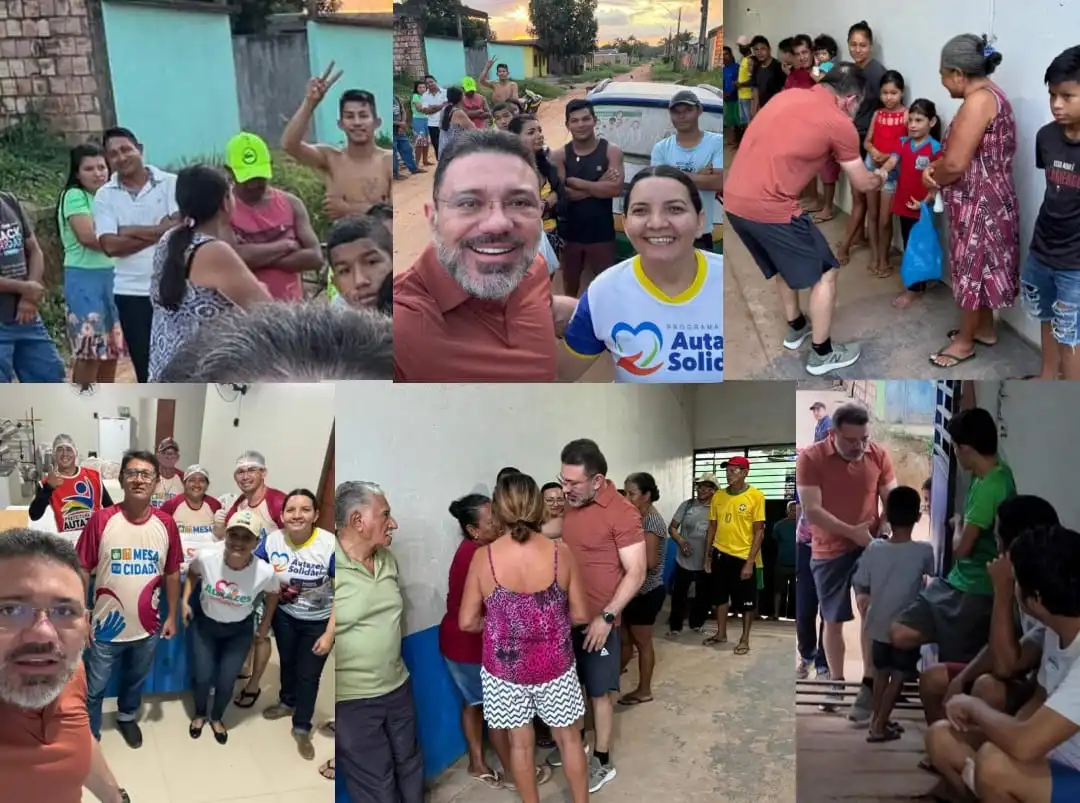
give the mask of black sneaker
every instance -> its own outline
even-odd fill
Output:
[[[118,730],[120,731],[122,737],[128,746],[133,749],[137,749],[141,747],[143,742],[143,738],[141,730],[138,724],[133,721],[122,721],[117,723]]]

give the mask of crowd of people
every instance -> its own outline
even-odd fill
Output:
[[[1042,127],[1036,138],[1034,166],[1045,173],[1046,192],[1037,216],[1027,264],[1020,264],[1020,216],[1013,171],[1018,139],[1016,119],[1009,98],[992,77],[1004,58],[988,37],[965,33],[949,40],[941,50],[941,83],[950,97],[963,102],[944,134],[937,106],[923,94],[931,87],[908,87],[903,75],[875,59],[872,27],[862,20],[847,31],[848,62],[838,60],[838,44],[832,36],[799,34],[780,41],[778,58],[764,35],[738,38],[739,60],[730,51],[725,57],[726,93],[739,110],[730,114],[737,151],[727,183],[725,206],[729,222],[765,275],[776,281],[787,324],[784,347],[795,350],[811,340],[806,370],[817,376],[850,366],[861,356],[858,345],[833,343],[829,337],[836,297],[836,274],[855,248],[869,245],[868,271],[881,279],[893,276],[894,219],[899,220],[904,249],[919,219],[943,209],[948,226],[948,279],[960,316],[960,326],[947,332],[948,343],[929,360],[936,368],[952,368],[976,357],[977,348],[996,344],[995,311],[1011,308],[1020,296],[1026,311],[1042,325],[1042,379],[1078,378],[1071,275],[1078,258],[1076,225],[1080,196],[1073,153],[1080,138],[1080,115],[1072,100],[1080,87],[1080,47],[1069,48],[1051,61],[1043,77],[1053,121]],[[843,172],[849,179],[853,202],[845,234],[834,250],[816,226],[833,218],[836,183]],[[929,284],[913,277],[892,301],[901,310],[917,302]],[[806,135],[796,138],[787,136],[793,120],[806,120]],[[800,307],[797,292],[810,290],[809,308]]]
[[[321,175],[326,189],[322,212],[333,223],[323,245],[312,226],[310,212],[296,195],[273,186],[274,166],[268,143],[253,133],[241,132],[224,145],[224,170],[209,164],[191,164],[174,174],[145,162],[143,144],[132,130],[118,126],[105,132],[100,143],[85,142],[71,149],[69,175],[56,204],[55,217],[63,247],[63,298],[73,383],[113,382],[120,357],[130,357],[137,381],[184,381],[199,330],[223,337],[238,316],[243,321],[260,314],[278,318],[278,328],[297,324],[290,315],[324,315],[325,300],[307,301],[324,293],[305,291],[301,275],[330,268],[330,295],[343,310],[372,311],[364,316],[330,314],[327,320],[338,327],[339,341],[349,337],[344,329],[367,330],[379,311],[389,317],[392,301],[392,241],[391,154],[375,144],[379,119],[373,94],[350,88],[340,94],[338,124],[346,139],[343,148],[304,141],[316,109],[342,74],[331,65],[322,75],[312,78],[301,106],[286,127],[280,145],[289,156]],[[0,192],[0,229],[4,246],[0,256],[0,326],[4,335],[0,361],[0,380],[63,383],[67,370],[38,310],[44,299],[45,258],[26,211],[14,196]],[[388,320],[378,335],[365,331],[362,339],[390,342]],[[313,358],[323,345],[307,334],[303,346]]]
[[[725,644],[730,603],[743,613],[743,634],[733,654],[748,654],[750,627],[755,615],[765,515],[763,494],[747,483],[748,461],[737,457],[726,462],[727,483],[708,475],[697,478],[694,497],[681,503],[668,523],[655,509],[660,496],[655,478],[644,472],[630,473],[620,490],[608,476],[608,462],[596,442],[581,438],[563,447],[558,481],[542,485],[512,466],[498,471],[493,496],[475,493],[456,499],[448,508],[462,535],[450,565],[446,611],[439,628],[439,645],[450,679],[460,694],[470,776],[491,787],[510,790],[527,803],[539,801],[538,787],[552,778],[552,768],[562,768],[575,803],[614,781],[614,707],[651,704],[656,663],[653,631],[669,593],[663,571],[669,537],[679,550],[666,637],[677,640],[686,623],[699,635],[713,609],[720,625],[719,633],[704,640],[705,645]],[[401,656],[404,578],[390,547],[397,525],[384,491],[372,482],[346,482],[337,487],[338,555],[335,588],[337,626],[338,757],[342,760],[346,787],[354,800],[421,802],[423,791],[423,767],[409,675]],[[622,692],[621,677],[636,657],[639,666],[636,687]],[[485,755],[485,733],[500,766],[491,766]],[[590,708],[594,739],[589,743],[584,716]],[[551,751],[538,764],[536,747]]]
[[[571,381],[580,377],[598,357],[614,361],[618,381],[671,382],[715,382],[723,379],[723,258],[711,252],[715,195],[722,187],[722,136],[700,129],[701,101],[688,89],[673,95],[670,115],[676,132],[655,146],[652,163],[626,183],[621,149],[597,135],[597,113],[589,99],[572,99],[564,116],[572,141],[560,150],[548,150],[539,121],[532,115],[511,116],[504,131],[489,125],[456,133],[451,146],[442,140],[431,200],[425,208],[434,241],[395,283],[395,380],[404,381]],[[621,195],[624,202],[624,230],[637,256],[617,263],[613,200]],[[581,277],[588,268],[597,276],[579,298]],[[550,277],[559,270],[565,295],[553,294]]]
[[[867,410],[852,403],[837,408],[820,440],[800,454],[796,476],[803,513],[810,532],[810,572],[818,607],[800,604],[798,673],[803,677],[815,659],[814,620],[821,614],[824,660],[817,677],[840,682],[844,676],[844,623],[854,619],[852,593],[860,614],[863,678],[847,718],[868,726],[867,743],[886,743],[902,738],[904,727],[890,717],[908,679],[915,676],[928,729],[925,739],[928,756],[918,766],[941,777],[931,796],[954,803],[970,801],[1049,803],[1074,799],[1080,790],[1080,712],[1076,705],[1080,668],[1080,535],[1062,526],[1053,505],[1038,496],[1018,494],[1012,471],[999,452],[997,423],[969,397],[947,425],[958,467],[970,476],[963,511],[950,522],[947,574],[938,577],[932,545],[911,538],[925,501],[917,489],[898,485],[889,452],[872,440]],[[821,709],[836,711],[844,699],[835,687]],[[936,661],[924,654],[926,645],[936,645]]]
[[[69,436],[59,435],[54,443],[55,467],[42,482],[29,514],[33,522],[52,515],[58,535],[36,530],[6,531],[0,538],[0,571],[5,577],[0,632],[6,643],[0,687],[0,717],[5,723],[0,773],[26,794],[40,787],[42,800],[81,801],[84,786],[106,803],[128,800],[100,753],[103,701],[112,681],[117,695],[116,727],[127,746],[137,750],[144,741],[138,721],[144,688],[163,640],[185,637],[190,646],[194,714],[187,731],[198,740],[208,724],[219,745],[229,742],[228,707],[253,708],[260,697],[260,683],[272,656],[271,631],[277,644],[280,678],[278,701],[261,712],[265,720],[291,719],[291,732],[301,758],[314,760],[313,719],[322,669],[334,642],[333,591],[336,539],[317,525],[318,499],[304,487],[285,493],[268,486],[265,457],[249,450],[237,459],[234,477],[238,494],[228,507],[209,494],[210,473],[198,464],[178,471],[179,445],[166,438],[154,453],[136,450],[125,453],[118,469],[123,498],[113,504],[97,470],[79,466],[77,446]],[[319,770],[332,779],[332,759]],[[39,733],[57,733],[41,746]]]

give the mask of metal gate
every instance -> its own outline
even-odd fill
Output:
[[[937,573],[943,577],[952,566],[952,535],[949,522],[955,510],[955,485],[957,466],[952,443],[947,428],[953,416],[960,408],[961,382],[952,380],[935,382],[935,402],[930,501],[930,517],[931,537],[935,555]]]

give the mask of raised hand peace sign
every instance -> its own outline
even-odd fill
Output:
[[[306,99],[313,104],[317,104],[322,101],[332,86],[341,78],[343,71],[341,70],[334,71],[335,66],[335,62],[332,61],[321,76],[314,77],[309,80],[306,91]]]

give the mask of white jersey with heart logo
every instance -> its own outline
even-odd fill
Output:
[[[298,619],[321,621],[329,618],[333,601],[333,582],[335,567],[336,537],[331,533],[316,526],[310,538],[301,544],[295,544],[285,531],[278,529],[270,533],[256,551],[256,556],[269,563],[274,570],[281,586],[281,594],[278,608]]]
[[[673,297],[660,290],[644,272],[638,256],[606,269],[591,283],[579,302],[566,331],[565,343],[572,352],[586,358],[594,358],[607,351],[616,362],[617,381],[656,383],[714,383],[723,381],[723,260],[721,255],[697,251],[698,269],[694,280],[686,290]]]

